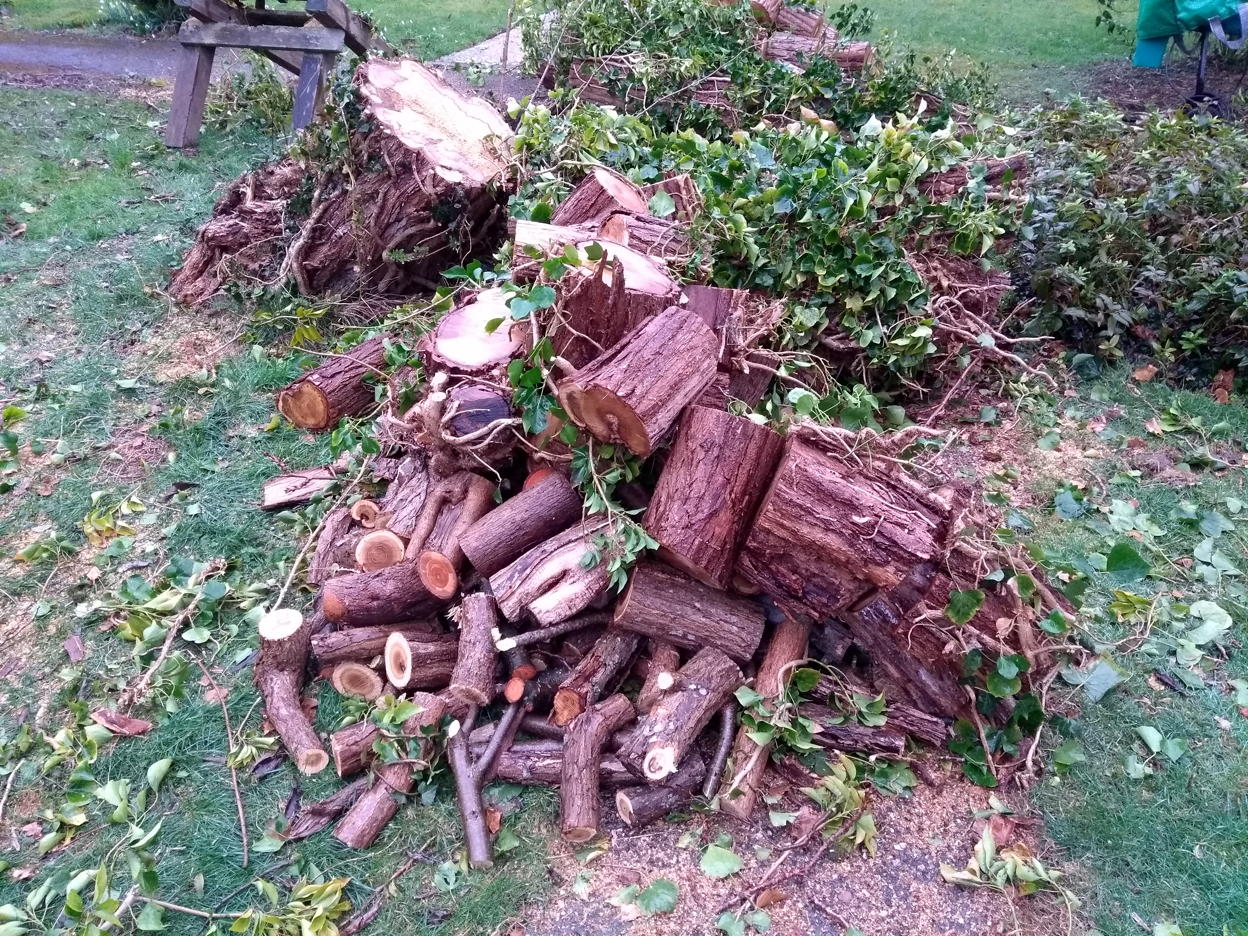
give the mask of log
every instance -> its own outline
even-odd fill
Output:
[[[461,544],[461,537],[472,525],[487,515],[494,505],[494,483],[488,479],[474,474],[467,474],[464,493],[453,514],[446,517],[451,527],[444,534],[435,527],[420,557],[422,578],[434,593],[448,597],[453,596],[456,586],[448,580],[456,575],[465,558]]]
[[[437,679],[439,673],[449,678],[457,651],[457,641],[453,635],[440,633],[435,622],[404,622],[390,626],[350,628],[314,635],[311,639],[311,652],[320,668],[348,661],[369,664],[383,653],[387,638],[396,631],[406,638],[411,648],[415,667],[419,670],[429,667],[428,676],[418,676],[421,682]]]
[[[708,647],[698,651],[678,672],[675,684],[639,723],[628,743],[617,751],[621,762],[636,775],[648,781],[660,781],[675,772],[703,729],[741,685],[743,677],[737,664],[721,650]]]
[[[360,849],[369,847],[398,810],[401,798],[410,793],[414,783],[414,775],[421,768],[420,764],[403,763],[376,765],[372,786],[355,803],[339,823],[333,834],[336,839],[351,848]],[[410,700],[420,706],[420,711],[403,723],[403,734],[410,737],[418,737],[424,729],[437,727],[444,715],[446,708],[442,700],[428,693],[414,693]]]
[[[616,608],[612,627],[649,637],[665,640],[680,647],[696,650],[709,646],[720,648],[739,664],[749,661],[761,642],[765,621],[763,609],[757,602],[708,587],[661,563],[651,560],[641,560],[633,570],[627,587]]]
[[[824,38],[830,31],[833,41],[836,37],[835,32],[829,29],[824,13],[818,10],[780,3],[771,18],[778,31],[784,31],[815,38]]]
[[[360,538],[356,543],[354,551],[355,560],[360,569],[365,572],[373,572],[393,566],[403,561],[406,548],[406,542],[390,530],[372,530]]]
[[[342,815],[366,792],[368,784],[367,778],[360,778],[322,800],[309,803],[304,802],[290,824],[281,835],[285,842],[301,841],[325,829]]]
[[[604,558],[588,568],[585,564],[587,557],[598,552],[594,539],[606,530],[606,521],[596,518],[581,522],[529,550],[509,565],[490,576],[489,585],[503,615],[510,621],[520,621],[526,614],[542,625],[558,623],[582,611],[607,590],[610,583],[610,575]]]
[[[845,71],[862,71],[871,64],[874,58],[874,49],[871,43],[859,41],[855,42],[837,43],[834,36],[814,37],[791,32],[776,32],[762,39],[759,44],[761,54],[766,58],[784,63],[800,73],[811,60],[818,57],[832,59]]]
[[[678,431],[643,523],[647,532],[659,543],[659,557],[705,584],[723,590],[731,584],[738,554],[784,448],[784,439],[771,429],[740,416],[699,406],[690,406],[681,418]]]
[[[493,636],[497,623],[497,609],[493,598],[483,592],[465,596],[459,610],[459,652],[449,687],[450,694],[466,704],[485,705],[493,698],[495,690],[496,653]]]
[[[600,820],[600,761],[603,748],[610,736],[635,718],[633,706],[624,695],[617,693],[587,709],[568,724],[565,732],[563,768],[560,790],[561,831],[564,838],[577,844],[587,841],[598,835]]]
[[[512,358],[521,352],[523,331],[513,323],[507,304],[507,294],[500,288],[490,288],[479,292],[444,316],[437,326],[420,344],[427,373],[446,371],[455,374],[479,376],[504,368]],[[486,330],[488,325],[496,324],[493,331]]]
[[[444,417],[444,439],[453,445],[479,442],[473,448],[475,455],[488,462],[494,459],[482,455],[493,431],[512,418],[512,410],[509,398],[504,394],[492,388],[461,383],[450,390]],[[511,449],[509,434],[503,434],[501,440],[494,440],[495,445],[506,443],[507,452]]]
[[[336,356],[305,374],[278,394],[277,406],[282,415],[296,427],[318,432],[333,428],[342,418],[362,415],[375,405],[374,385],[385,363],[385,346],[391,340],[387,335],[366,341],[342,355]]]
[[[640,215],[648,214],[647,199],[637,186],[622,176],[605,168],[598,167],[593,169],[577,184],[552,215],[551,222],[556,225],[572,225],[595,226],[614,212],[622,211]]]
[[[533,547],[564,531],[580,518],[583,508],[582,497],[563,474],[553,472],[538,484],[523,490],[469,526],[459,538],[459,546],[471,565],[482,576],[490,576],[507,566]]]
[[[876,588],[888,588],[899,584],[914,567],[942,556],[949,516],[918,500],[901,482],[873,464],[851,465],[804,442],[790,438],[739,558],[738,569],[790,614],[807,614],[816,620],[840,614]]]
[[[906,734],[887,724],[880,726],[868,726],[846,720],[844,715],[831,708],[811,703],[806,703],[798,707],[799,714],[813,721],[819,727],[811,739],[818,745],[833,750],[900,756],[905,752]]]
[[[886,711],[886,727],[901,732],[915,739],[937,747],[944,745],[949,735],[949,724],[943,719],[898,701],[889,698]],[[812,700],[829,699],[840,693],[847,681],[851,690],[870,698],[876,691],[860,682],[849,671],[840,671],[835,679],[829,675],[821,676],[819,681],[809,695]]]
[[[380,736],[380,729],[370,721],[365,720],[351,724],[330,734],[330,751],[337,775],[342,779],[361,772],[374,758],[373,744]]]
[[[341,694],[372,701],[380,697],[384,688],[381,678],[376,672],[361,663],[353,662],[338,663],[332,672],[330,680],[335,690]]]
[[[288,473],[270,479],[262,485],[260,508],[267,511],[290,509],[313,501],[334,486],[338,477],[337,471],[331,465]]]
[[[562,782],[564,758],[562,741],[542,739],[543,740],[516,742],[508,750],[501,752],[495,765],[496,779],[526,785],[557,786]],[[599,766],[599,781],[602,786],[614,787],[635,783],[635,778],[615,756],[606,756],[601,759]],[[473,747],[474,753],[485,748],[483,742],[479,748]]]
[[[687,404],[696,399],[714,378],[719,347],[712,330],[695,314],[674,306],[637,327],[603,355],[557,385],[559,401],[570,418],[604,442],[624,445],[633,453],[647,458]]]
[[[416,531],[430,486],[429,474],[423,454],[413,454],[405,457],[398,464],[385,494],[380,503],[381,512],[387,515],[387,529],[405,539],[410,539]]]
[[[300,699],[309,652],[310,628],[300,613],[292,609],[276,609],[264,615],[258,626],[261,643],[253,674],[254,681],[264,701],[266,716],[277,732],[296,767],[304,774],[316,774],[328,765],[329,757],[303,709]]]
[[[317,541],[316,547],[308,566],[308,581],[315,585],[322,585],[328,580],[344,573],[354,571],[355,565],[354,560],[355,546],[362,533],[352,520],[349,509],[345,507],[337,507],[327,513]]]
[[[510,219],[509,232],[513,240],[511,270],[513,282],[524,284],[533,282],[541,276],[544,261],[553,256],[563,255],[568,246],[577,249],[578,245],[593,242],[596,234],[593,227],[549,224],[523,219]]]
[[[700,192],[691,176],[683,173],[670,176],[660,181],[643,186],[641,190],[648,203],[656,193],[662,192],[671,196],[675,204],[675,210],[671,217],[676,220],[687,223],[693,222],[702,213],[703,201]]]
[[[606,217],[599,229],[599,237],[640,252],[650,257],[660,259],[669,264],[678,265],[687,262],[693,254],[693,245],[687,225],[682,222],[648,216],[639,216],[623,212],[618,212]]]
[[[676,672],[680,669],[680,655],[675,645],[663,639],[649,638],[648,643],[648,651],[649,657],[643,684],[638,694],[636,703],[638,711],[644,714],[650,712],[661,696],[674,685]]]
[[[608,631],[595,643],[593,647],[576,665],[555,693],[550,720],[558,726],[567,726],[599,699],[605,696],[624,679],[640,642],[640,636],[623,631]]]
[[[454,777],[457,801],[465,834],[466,848],[469,866],[476,869],[492,868],[492,849],[484,817],[480,789],[475,771],[470,762],[466,732],[462,730],[450,737],[447,746],[448,761]]]
[[[616,792],[615,801],[617,812],[626,825],[637,828],[647,825],[686,807],[697,793],[706,773],[706,767],[701,757],[694,753],[687,756],[677,771],[663,782],[625,787]]]
[[[329,621],[349,626],[379,626],[432,615],[447,604],[447,600],[432,593],[422,580],[417,560],[408,559],[396,565],[373,572],[360,572],[331,579],[322,586],[322,609]]]
[[[583,253],[596,242],[603,252],[600,260],[574,268],[559,311],[547,328],[547,335],[556,354],[575,368],[582,368],[614,346],[635,327],[679,302],[680,288],[661,263],[636,250],[606,241],[580,243],[577,248]]]
[[[719,805],[721,810],[739,819],[748,820],[756,806],[759,790],[768,762],[769,745],[760,745],[750,737],[745,727],[740,727],[728,762],[727,779],[721,789]],[[787,616],[776,625],[755,679],[754,689],[771,704],[784,693],[795,662],[806,657],[809,632],[808,623]]]

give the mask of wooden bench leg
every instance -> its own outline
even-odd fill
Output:
[[[165,139],[167,145],[174,148],[194,146],[198,141],[216,48],[208,46],[183,46],[180,52],[174,94]]]
[[[334,66],[336,54],[330,53],[304,52],[294,97],[292,120],[292,129],[296,132],[305,128],[312,123],[322,105],[327,80]]]

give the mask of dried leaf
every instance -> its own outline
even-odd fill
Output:
[[[1145,383],[1152,381],[1157,374],[1159,369],[1156,365],[1150,363],[1140,367],[1132,372],[1132,378],[1138,382]]]
[[[80,636],[76,635],[72,635],[64,641],[63,646],[68,657],[72,663],[80,663],[86,656],[85,646]]]
[[[151,722],[105,709],[101,709],[91,713],[92,720],[117,735],[129,737],[147,733],[154,726]]]

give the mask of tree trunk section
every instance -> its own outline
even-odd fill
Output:
[[[611,735],[636,717],[633,706],[625,696],[617,693],[591,707],[569,723],[565,732],[563,770],[560,790],[561,828],[564,838],[575,843],[584,843],[598,834],[601,811],[599,793],[601,751]]]
[[[333,357],[304,375],[278,394],[277,406],[282,415],[296,427],[318,432],[330,430],[344,417],[362,415],[375,404],[374,385],[385,363],[385,345],[390,337],[382,336],[366,341],[342,355]]]
[[[739,663],[749,662],[761,641],[765,623],[764,611],[757,602],[708,587],[659,562],[642,559],[634,568],[627,588],[617,604],[613,627],[656,639],[661,639],[691,650],[717,646]]]
[[[784,438],[767,427],[727,412],[696,406],[686,409],[645,518],[645,530],[660,544],[659,557],[713,588],[725,589],[731,584],[739,551],[784,448]]]
[[[431,374],[441,371],[470,376],[484,375],[506,367],[511,358],[521,352],[523,331],[513,323],[507,304],[507,295],[498,287],[483,290],[448,313],[421,344],[427,372]],[[487,331],[487,326],[500,320],[493,331]]]
[[[621,212],[610,215],[599,227],[599,237],[676,266],[687,262],[693,254],[693,246],[687,225],[682,222],[647,216],[639,216]]]
[[[628,743],[617,752],[623,764],[636,775],[650,781],[661,781],[675,772],[703,729],[741,685],[743,677],[737,664],[721,650],[707,647],[701,650],[678,672],[675,684],[639,723]]]
[[[616,792],[615,805],[620,818],[630,827],[639,828],[659,820],[676,811],[686,808],[697,793],[706,773],[706,767],[701,757],[694,753],[686,757],[677,771],[663,782],[626,787]]]
[[[599,167],[592,170],[569,194],[553,213],[551,220],[554,225],[576,225],[595,226],[607,218],[612,213],[621,211],[641,215],[648,214],[647,199],[638,187],[622,176],[607,169]]]
[[[727,782],[723,785],[720,797],[720,809],[739,819],[748,820],[755,808],[760,787],[768,762],[768,746],[761,746],[749,737],[743,726],[738,730],[733,749],[728,761]],[[786,617],[776,625],[755,679],[754,689],[771,704],[783,694],[795,661],[805,659],[810,628],[805,622],[791,617]]]
[[[356,563],[363,572],[374,572],[396,565],[403,560],[406,547],[404,540],[390,530],[374,529],[363,535],[356,543],[354,553]]]
[[[520,621],[526,614],[542,625],[557,623],[578,614],[608,589],[610,578],[604,558],[588,569],[584,564],[586,557],[596,551],[594,538],[604,531],[606,522],[599,518],[579,523],[529,550],[513,562],[490,577],[489,584],[503,615],[510,621]]]
[[[635,329],[605,354],[558,385],[559,401],[572,420],[606,443],[622,444],[635,454],[648,457],[665,432],[671,427],[683,408],[698,397],[715,376],[719,345],[712,330],[694,313],[673,306]]]
[[[640,641],[639,635],[620,631],[608,631],[594,644],[592,648],[576,665],[555,693],[550,720],[558,726],[566,726],[624,680]]]
[[[471,565],[482,576],[490,576],[507,566],[533,547],[564,531],[581,517],[583,502],[581,496],[564,475],[554,472],[534,487],[528,487],[491,511],[471,525],[459,539],[459,545]]]
[[[459,610],[459,653],[449,687],[452,696],[467,704],[484,705],[493,698],[495,689],[496,650],[494,644],[493,632],[498,621],[494,598],[482,593],[465,596]]]
[[[273,611],[261,621],[261,647],[253,671],[254,681],[265,703],[265,712],[295,765],[304,774],[316,774],[328,765],[329,757],[301,705],[301,694],[309,655],[310,627],[297,611]]]

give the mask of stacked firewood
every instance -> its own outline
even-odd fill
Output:
[[[995,561],[971,536],[968,490],[920,481],[896,455],[911,433],[899,433],[897,446],[800,421],[785,434],[739,413],[758,403],[775,375],[777,360],[758,346],[779,314],[774,302],[749,292],[678,282],[667,265],[687,257],[698,192],[687,177],[674,176],[645,189],[603,168],[591,170],[547,223],[513,223],[512,282],[552,285],[555,305],[515,322],[500,289],[485,289],[462,298],[417,345],[425,377],[421,397],[408,405],[409,370],[393,374],[378,425],[384,452],[372,462],[374,496],[350,498],[327,512],[309,566],[309,579],[319,590],[315,615],[274,610],[263,620],[256,676],[272,722],[301,770],[373,775],[334,832],[347,845],[366,848],[394,815],[418,768],[435,755],[438,725],[455,724],[446,745],[473,865],[488,865],[491,845],[480,789],[492,779],[560,787],[562,833],[571,841],[587,840],[601,829],[601,792],[611,790],[620,819],[633,826],[653,821],[704,793],[726,810],[748,817],[766,781],[770,752],[735,725],[734,693],[745,684],[774,701],[799,663],[810,655],[844,671],[850,684],[890,699],[886,724],[868,728],[819,705],[807,706],[823,744],[840,750],[899,754],[912,738],[938,745],[972,702],[960,672],[965,651],[1036,656],[1031,609],[1007,588],[987,595],[969,622],[956,626],[944,613],[952,591],[975,588]],[[541,341],[551,344],[544,377],[578,433],[653,461],[655,482],[627,491],[640,523],[659,548],[637,561],[618,595],[609,574],[619,519],[587,512],[554,424],[535,438],[520,431],[508,369]],[[317,432],[374,409],[388,339],[379,336],[305,374],[278,396],[278,409],[295,425]],[[387,693],[410,698],[419,709],[401,728],[420,750],[397,763],[385,763],[374,753],[382,730],[369,720],[333,733],[326,751],[298,701],[308,664],[343,694],[374,700]],[[265,486],[264,505],[285,508],[344,480],[333,467],[283,476]],[[651,217],[646,205],[660,187],[678,206],[671,218]],[[544,259],[577,257],[564,275],[548,280]],[[497,709],[498,721],[477,725],[481,713]]]

